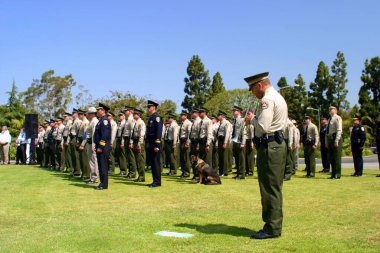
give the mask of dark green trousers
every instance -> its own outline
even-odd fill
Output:
[[[294,160],[294,151],[288,149],[288,141],[285,141],[286,145],[286,162],[285,169],[284,178],[290,179],[293,174]]]
[[[219,159],[218,154],[219,152],[215,142],[214,142],[210,145],[212,145],[212,165],[213,169],[217,172],[219,171]]]
[[[91,179],[91,172],[89,164],[88,156],[86,151],[85,149],[77,151],[79,152],[79,158],[80,166],[82,170],[82,176],[87,178]]]
[[[283,218],[282,205],[283,201],[282,194],[283,177],[285,168],[286,158],[286,145],[284,141],[280,144],[275,141],[273,141],[265,145],[262,144],[257,147],[257,157],[258,177],[261,195],[262,211],[262,218],[265,223],[263,229],[265,233],[275,235],[280,235],[282,231],[282,224]]]
[[[191,155],[198,156],[199,156],[199,150],[197,150],[198,142],[196,141],[192,141],[191,145],[190,146],[190,157]],[[195,178],[197,175],[197,169],[196,171],[193,167],[192,171],[193,169],[193,174]]]
[[[315,169],[316,165],[315,160],[315,151],[312,144],[305,144],[304,147],[304,152],[305,162],[307,170],[307,175],[311,176],[315,176]]]
[[[229,162],[229,158],[228,156],[229,152],[228,151],[228,147],[229,145],[227,143],[227,147],[225,150],[223,147],[224,137],[220,138],[219,139],[218,149],[219,167],[219,173],[221,174],[228,175]]]
[[[64,164],[66,171],[67,169],[71,169],[73,168],[71,159],[70,150],[70,145],[68,145],[64,144],[63,148],[63,152],[65,157],[65,164]]]
[[[245,176],[246,169],[245,166],[245,148],[241,148],[241,143],[237,143],[233,142],[233,155],[235,159],[235,167],[237,171],[237,175],[242,177],[243,179]]]
[[[335,177],[340,178],[341,176],[341,166],[342,146],[342,140],[339,141],[339,143],[338,147],[335,147],[335,140],[333,139],[328,138],[327,142],[328,146],[328,153],[329,161],[331,165],[332,171],[331,177]]]
[[[55,151],[57,167],[62,168],[63,168],[65,164],[64,159],[65,158],[64,155],[63,149],[61,147],[61,143],[58,141],[56,141],[55,147]]]
[[[137,147],[137,143],[134,143],[133,146],[133,150],[134,156],[136,160],[137,169],[138,173],[138,179],[145,180],[145,146],[143,143],[141,146],[141,152],[138,152]]]
[[[187,150],[184,146],[185,142],[182,142],[182,143],[178,145],[180,145],[180,151],[179,153],[181,170],[183,175],[187,176],[190,175],[190,169],[191,165],[190,160],[190,147],[187,148]]]
[[[81,170],[79,160],[79,155],[76,146],[76,137],[74,136],[70,141],[70,149],[71,159],[73,167],[73,174],[77,175],[81,173]]]
[[[252,140],[247,140],[245,151],[246,169],[246,174],[247,174],[251,173],[252,175],[254,174],[255,160],[255,148],[251,148]]]
[[[121,143],[121,140],[116,140],[115,155],[115,157],[119,164],[120,170],[120,172],[122,172],[126,173],[127,167],[127,163],[125,149],[120,147]]]
[[[137,174],[136,173],[136,161],[134,155],[133,149],[131,149],[129,148],[130,142],[130,138],[124,137],[124,151],[125,149],[127,167],[129,168],[128,174],[133,175]]]
[[[199,157],[203,160],[208,164],[211,166],[212,166],[212,155],[213,151],[212,149],[212,145],[209,146],[209,152],[206,152],[206,144],[207,143],[203,142],[199,144]]]

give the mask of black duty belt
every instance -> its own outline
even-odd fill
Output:
[[[256,146],[261,146],[259,145],[267,146],[268,144],[269,143],[275,141],[281,144],[284,140],[283,132],[281,130],[279,131],[274,132],[276,133],[270,134],[268,136],[268,134],[261,137],[254,137],[254,141]]]
[[[187,138],[180,138],[180,142],[182,143],[186,143],[187,142]]]
[[[207,138],[201,138],[200,140],[199,138],[199,143],[202,144],[206,144],[207,142]]]

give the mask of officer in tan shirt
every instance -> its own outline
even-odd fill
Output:
[[[251,236],[252,239],[266,239],[275,238],[281,236],[283,215],[282,208],[282,188],[286,159],[286,144],[284,140],[284,131],[287,125],[288,113],[287,105],[284,99],[271,85],[268,77],[269,73],[265,72],[245,79],[249,86],[249,90],[260,100],[260,105],[256,113],[250,116],[255,129],[255,141],[257,149],[257,165],[262,207],[262,217],[265,224],[263,229]]]
[[[342,119],[337,113],[338,109],[334,106],[330,106],[329,109],[330,116],[327,127],[325,140],[326,146],[328,149],[329,155],[329,159],[332,169],[331,179],[340,179],[341,175],[341,165],[342,145],[343,141],[342,138],[343,130]]]
[[[180,164],[182,172],[181,176],[179,177],[184,178],[188,178],[190,175],[190,166],[191,168],[190,158],[189,153],[190,155],[190,138],[189,138],[192,125],[192,122],[188,119],[189,115],[186,111],[182,111],[181,114],[181,122],[179,130],[179,135],[180,157]]]

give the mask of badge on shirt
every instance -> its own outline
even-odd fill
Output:
[[[159,124],[160,120],[160,117],[156,117],[156,120]]]
[[[108,121],[106,119],[105,121],[104,119],[103,124],[107,126],[108,125]]]
[[[265,101],[262,101],[260,105],[261,109],[267,109],[269,107],[269,103]]]

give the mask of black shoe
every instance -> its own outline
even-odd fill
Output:
[[[147,186],[150,188],[160,187],[162,185],[157,183],[153,183]]]
[[[280,237],[280,235],[271,235],[266,233],[262,230],[260,230],[260,231],[250,236],[252,237],[249,238],[254,239],[271,239]]]
[[[376,175],[376,177],[380,177],[380,173],[379,175]]]
[[[221,173],[220,175],[219,173],[219,177],[224,177],[228,175],[226,174]]]
[[[246,178],[241,175],[239,175],[234,177],[233,178],[233,179],[237,180],[241,180]]]
[[[189,178],[191,176],[188,174],[184,174],[179,177],[181,178]]]
[[[85,183],[88,184],[92,184],[96,183],[96,181],[90,180],[89,180]]]
[[[128,179],[133,179],[137,176],[134,174],[133,174],[129,173],[126,177]]]
[[[145,182],[145,179],[143,178],[139,178],[135,180],[133,181],[135,182]]]
[[[98,186],[93,188],[96,190],[104,190],[109,189],[102,186]]]
[[[330,179],[335,180],[339,179],[341,178],[336,176],[334,177],[330,177]]]
[[[292,179],[289,177],[283,177],[283,181],[290,181]]]
[[[116,175],[119,176],[124,176],[126,174],[124,173],[126,172],[122,171],[118,174]]]

